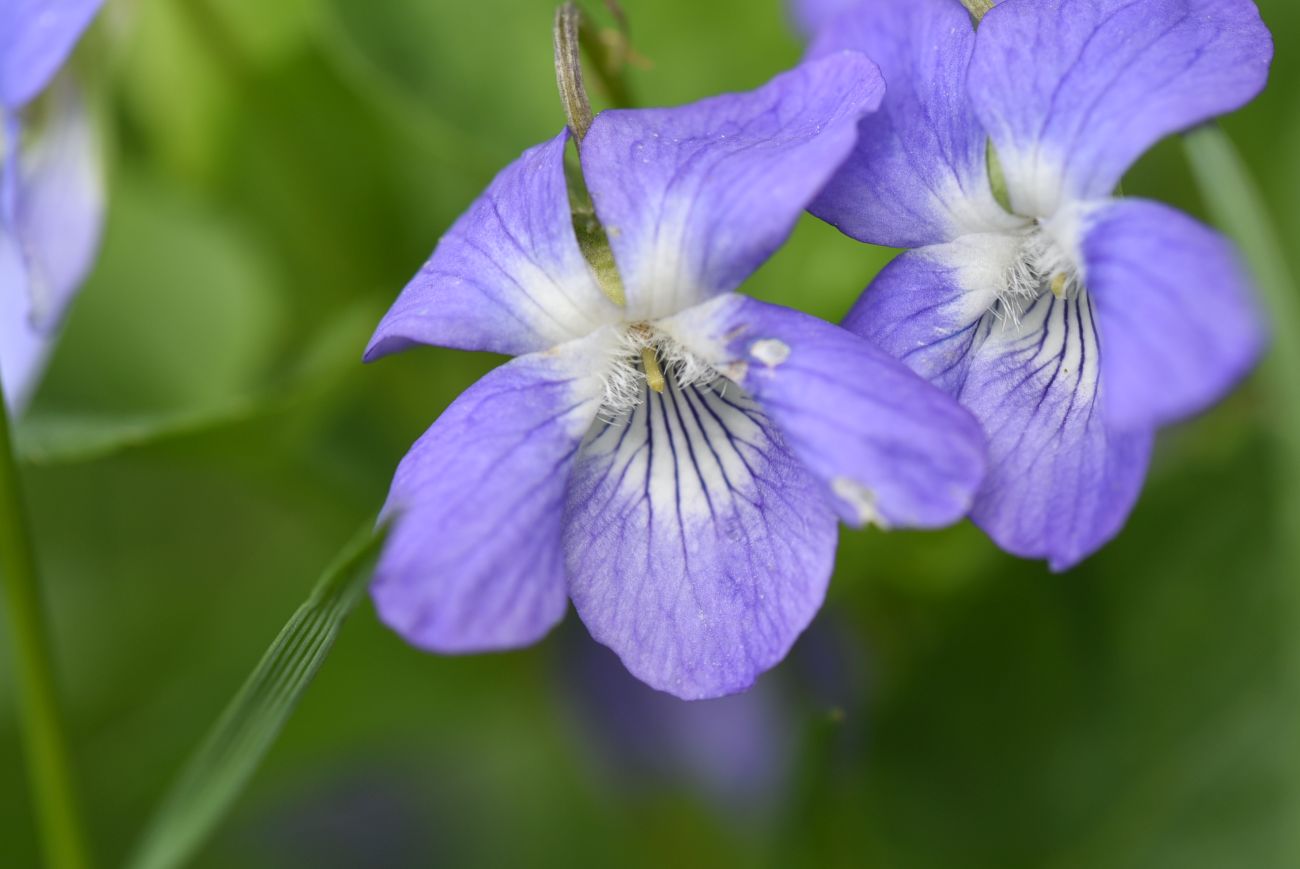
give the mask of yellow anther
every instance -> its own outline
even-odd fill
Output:
[[[1069,277],[1064,273],[1058,273],[1051,279],[1050,290],[1057,299],[1064,299],[1066,285]]]
[[[662,394],[667,384],[658,363],[656,351],[650,347],[643,347],[642,352],[642,360],[648,387],[655,392]]]

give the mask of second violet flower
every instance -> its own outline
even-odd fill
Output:
[[[1156,427],[1196,414],[1213,404],[1250,370],[1264,343],[1247,276],[1227,240],[1181,213],[1156,202],[1114,195],[1123,174],[1156,140],[1244,105],[1264,87],[1272,53],[1271,38],[1251,0],[1001,0],[976,27],[959,0],[802,0],[796,11],[817,33],[810,55],[861,49],[879,63],[889,90],[880,111],[863,121],[856,150],[811,210],[859,241],[909,249],[882,272],[844,322],[847,328],[870,339],[957,398],[980,418],[988,435],[991,466],[971,516],[1004,550],[1066,569],[1099,548],[1120,530],[1142,487]]]

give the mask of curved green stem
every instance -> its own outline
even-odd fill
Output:
[[[62,869],[78,869],[89,866],[72,786],[65,733],[38,582],[34,548],[22,495],[3,390],[0,386],[0,577],[12,640],[18,704],[22,721],[33,804],[48,865]]]

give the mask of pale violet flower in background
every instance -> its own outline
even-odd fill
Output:
[[[101,5],[101,0],[0,0],[0,369],[9,408],[22,410],[39,378],[68,305],[91,265],[99,244],[104,208],[103,180],[97,145],[82,98],[71,81],[52,81]],[[32,102],[44,92],[40,113],[32,113]]]
[[[702,797],[731,820],[766,828],[787,808],[792,788],[813,750],[819,752],[814,761],[835,767],[867,749],[867,712],[871,682],[870,653],[859,632],[823,612],[799,639],[783,666],[745,693],[694,703],[683,703],[634,679],[611,652],[575,630],[560,630],[559,654],[551,659],[561,699],[561,717],[569,723],[571,737],[601,783],[616,798],[638,797],[648,793],[683,790]],[[830,750],[821,755],[823,730]]]
[[[1265,85],[1272,52],[1270,36],[1250,0],[1004,0],[975,28],[959,0],[865,0],[823,21],[810,55],[861,49],[878,62],[888,85],[881,111],[862,121],[857,149],[811,210],[862,242],[917,249],[903,254],[878,277],[844,322],[965,403],[985,425],[991,466],[971,516],[1003,549],[1068,569],[1119,531],[1141,490],[1156,427],[1203,411],[1230,390],[1254,364],[1264,343],[1247,279],[1230,244],[1216,233],[1163,204],[1113,196],[1124,171],[1159,138],[1239,108]],[[990,176],[990,140],[1004,176],[1010,212],[999,205]]]
[[[832,568],[838,517],[852,525],[941,526],[963,517],[983,473],[983,449],[978,424],[948,397],[855,335],[800,313],[732,293],[783,242],[804,209],[854,145],[858,120],[878,105],[883,89],[877,68],[859,54],[842,51],[804,65],[749,93],[720,96],[681,108],[603,112],[580,147],[582,171],[618,266],[625,298],[602,288],[580,250],[573,227],[563,163],[569,132],[531,149],[505,170],[444,238],[379,326],[366,358],[423,343],[515,355],[456,400],[399,464],[386,510],[396,518],[372,588],[381,617],[416,646],[444,653],[516,648],[537,641],[561,619],[571,598],[590,632],[644,682],[684,698],[713,697],[742,690],[782,658],[821,605]]]

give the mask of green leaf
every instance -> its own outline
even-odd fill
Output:
[[[321,577],[307,601],[298,609],[188,763],[152,819],[127,866],[131,869],[167,869],[183,865],[205,841],[237,798],[276,739],[326,657],[345,620],[363,595],[370,575],[370,567],[386,534],[368,522]]]
[[[196,436],[278,412],[287,411],[333,387],[359,368],[359,350],[379,316],[370,304],[356,304],[330,321],[302,350],[296,363],[275,381],[247,394],[233,396],[204,407],[137,411],[74,411],[37,409],[17,422],[15,435],[19,457],[25,465],[50,466],[100,460],[128,450],[154,446],[180,438]]]

